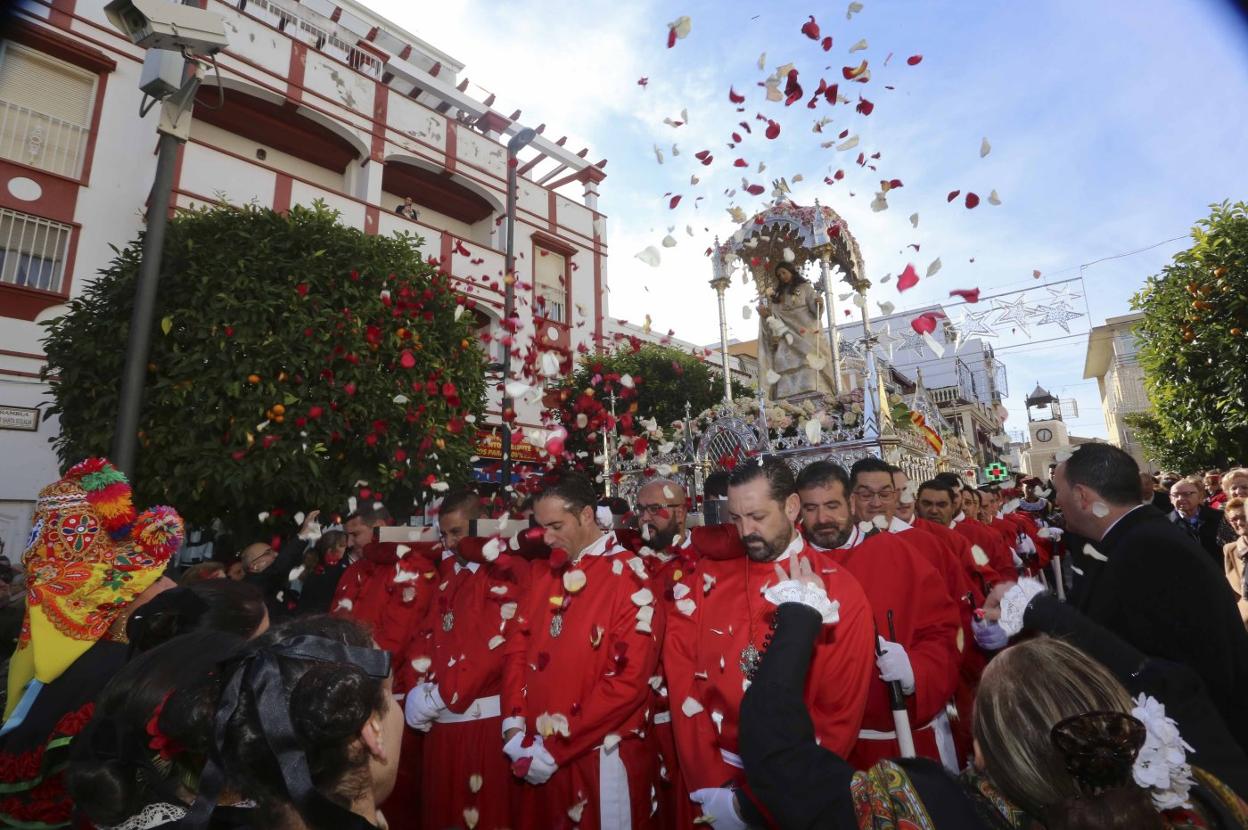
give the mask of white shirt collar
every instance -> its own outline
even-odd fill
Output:
[[[962,522],[965,521],[966,517],[964,511],[959,511],[952,521],[950,526],[953,527]]]
[[[851,549],[858,546],[865,540],[865,536],[855,523],[846,541],[835,549],[842,550]]]
[[[454,573],[457,574],[466,569],[473,573],[477,572],[480,566],[478,562],[469,561],[466,565],[462,565],[456,560],[454,564]],[[443,551],[441,560],[454,559],[457,555],[452,551],[448,549]]]
[[[598,556],[605,555],[610,547],[615,538],[613,533],[603,533],[599,538],[581,551],[576,558],[578,560],[584,556]]]
[[[795,535],[781,555],[777,559],[772,561],[779,562],[784,561],[792,555],[799,553],[804,548],[806,541],[803,535],[794,528]]]
[[[1127,516],[1145,506],[1143,503],[1132,508],[1117,519],[1106,529],[1105,533],[1101,536],[1101,540],[1107,537],[1114,527]]]

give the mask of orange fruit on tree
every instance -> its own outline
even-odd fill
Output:
[[[285,405],[278,403],[280,404],[275,404],[272,408],[273,413],[278,416],[284,415],[285,409]]]
[[[261,377],[257,374],[252,374],[248,375],[247,379],[249,383],[254,384],[259,384],[261,381]]]

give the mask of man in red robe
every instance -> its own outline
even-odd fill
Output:
[[[855,515],[871,515],[880,504],[891,505],[895,497],[890,466],[874,457],[857,463],[852,481],[838,465],[820,461],[805,467],[797,480],[804,530],[812,545],[824,550],[858,579],[871,605],[882,652],[876,659],[878,672],[872,682],[858,741],[847,760],[862,770],[882,759],[900,755],[887,683],[899,682],[904,693],[917,754],[955,764],[956,753],[944,711],[958,684],[960,656],[957,646],[960,617],[940,575],[902,539],[877,527],[889,521],[882,515],[874,522],[855,523]]]
[[[663,616],[655,610],[656,597],[643,562],[595,524],[593,486],[581,475],[568,472],[534,497],[534,513],[553,552],[547,562],[534,561],[528,598],[520,603],[514,626],[506,635],[502,700],[504,750],[512,762],[512,773],[526,781],[512,825],[517,830],[547,830],[575,825],[583,830],[643,827],[650,821],[653,754],[643,738],[663,633]]]
[[[439,507],[437,521],[443,546],[433,597],[426,615],[414,631],[396,670],[411,674],[405,705],[406,724],[424,734],[418,785],[421,794],[420,825],[426,828],[473,828],[501,830],[512,826],[521,784],[511,773],[501,739],[501,696],[504,655],[495,640],[513,623],[520,601],[527,595],[529,562],[510,553],[505,540],[469,537],[471,522],[480,516],[480,500],[477,492],[466,489],[448,493]]]
[[[744,693],[765,649],[776,608],[761,596],[765,589],[781,580],[775,569],[794,555],[809,559],[833,600],[839,603],[839,623],[826,627],[816,645],[806,699],[820,745],[846,756],[856,740],[874,670],[873,634],[869,606],[857,581],[828,557],[807,545],[794,525],[800,508],[792,471],[780,460],[742,462],[730,473],[727,509],[745,548],[730,558],[723,558],[724,551],[698,551],[695,569],[676,582],[668,599],[668,630],[663,653],[663,666],[670,697],[672,724],[682,775],[703,816],[721,830],[757,823],[763,819],[742,789],[744,781],[738,749],[739,708]],[[720,534],[693,534],[692,545],[714,544]],[[729,530],[718,526],[707,531]]]
[[[978,495],[974,488],[967,486],[954,473],[940,473],[933,480],[945,483],[954,490],[951,517],[947,526],[967,539],[973,545],[973,550],[978,547],[975,558],[978,563],[986,558],[990,567],[996,572],[999,581],[1017,581],[1017,568],[1012,548],[1000,534],[975,519],[974,514],[978,509]],[[971,513],[964,509],[964,505],[970,505]]]

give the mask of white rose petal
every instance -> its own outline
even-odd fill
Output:
[[[586,575],[583,570],[578,569],[574,569],[565,572],[562,578],[562,582],[565,589],[570,594],[574,594],[583,589],[587,582]]]
[[[350,611],[353,607],[353,601],[347,597],[339,600],[337,606],[337,610]]]
[[[483,777],[479,774],[472,774],[469,778],[469,788],[472,793],[478,793],[481,789],[483,785]]]
[[[490,650],[494,650],[505,642],[504,637],[500,635],[496,635],[488,641],[487,645]]]
[[[872,518],[871,522],[874,527],[883,530],[888,528],[889,524],[888,518],[885,515],[881,514]]]
[[[696,605],[692,599],[685,598],[676,601],[675,603],[676,609],[686,616],[691,616],[696,609]]]
[[[485,543],[482,548],[482,558],[487,562],[491,562],[496,561],[501,552],[502,545],[500,537],[493,537]]]
[[[431,657],[423,656],[412,659],[411,662],[411,666],[416,672],[422,674],[427,672],[431,666]]]
[[[643,587],[629,597],[633,603],[638,606],[649,606],[654,600],[653,594],[648,588]]]
[[[676,583],[673,587],[673,598],[677,600],[684,598],[690,594],[691,590],[687,584],[683,583]]]
[[[697,700],[692,697],[686,697],[680,709],[686,717],[691,717],[704,711],[704,707]]]
[[[500,619],[507,620],[513,619],[518,609],[518,605],[515,601],[503,603],[500,607]]]

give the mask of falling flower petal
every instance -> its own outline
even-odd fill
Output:
[[[990,192],[990,194],[988,197],[988,201],[991,205],[998,206],[1002,203],[1000,197],[995,189]]]
[[[805,422],[804,429],[808,442],[813,445],[818,444],[822,434],[822,429],[818,419],[812,417]]]
[[[918,284],[919,278],[913,264],[908,264],[903,272],[898,278],[897,286],[899,291],[906,291]]]
[[[991,146],[987,138],[985,136],[981,142],[981,146],[979,152],[980,158],[986,157],[991,151]]]
[[[586,584],[587,580],[585,572],[579,569],[574,569],[565,572],[562,578],[562,582],[565,589],[570,594],[574,594],[583,589]]]
[[[942,312],[925,312],[910,321],[911,328],[917,333],[922,335],[932,333],[936,329],[939,319],[945,316]]]
[[[474,830],[478,823],[479,819],[479,812],[477,808],[473,807],[466,807],[462,812],[465,824],[468,830]]]
[[[912,56],[907,59],[907,65],[914,66],[918,64],[922,61],[923,57],[920,53]]]
[[[922,337],[927,346],[935,355],[938,358],[943,357],[945,350],[943,344],[933,338],[931,334],[923,333]]]
[[[851,67],[847,66],[843,67],[842,72],[843,78],[847,80],[853,80],[858,78],[868,71],[868,63],[865,59],[861,61],[858,67]]]
[[[854,148],[859,144],[859,136],[854,135],[835,147],[838,151],[842,151]]]
[[[821,46],[824,52],[830,51],[833,45],[833,38],[830,36],[825,36],[821,42]]]
[[[757,196],[765,192],[765,186],[754,184],[746,187],[745,189],[748,194]]]
[[[965,199],[965,205],[967,209],[972,209],[978,206],[980,199],[974,192],[967,192]]]
[[[762,52],[757,60],[757,68],[760,70],[764,70],[766,63],[766,52]]]
[[[663,165],[664,161],[664,157],[661,148],[656,144],[653,149],[658,163]]]
[[[802,25],[801,32],[812,40],[820,40],[820,28],[813,15],[811,15],[806,23]]]
[[[661,246],[665,248],[671,248],[676,247],[677,241],[671,234],[667,234],[661,241]]]
[[[766,138],[774,140],[780,135],[780,126],[775,120],[769,120],[765,133]]]
[[[678,194],[669,199],[669,209],[675,209],[681,201],[682,196]]]
[[[729,98],[730,102],[734,104],[740,104],[745,102],[745,96],[740,94],[736,93],[734,88],[730,87]]]
[[[682,16],[669,24],[669,31],[667,41],[667,47],[672,48],[678,39],[684,39],[690,33],[691,27],[691,19],[687,16]]]
[[[868,48],[868,43],[865,38],[861,39],[848,49],[851,54]]]
[[[888,208],[888,204],[884,192],[877,192],[870,206],[873,212],[880,212]]]
[[[938,257],[931,262],[928,267],[925,276],[930,277],[936,274],[941,268],[942,264],[940,258]]]
[[[682,704],[681,709],[682,713],[687,717],[691,717],[705,710],[700,702],[692,697],[686,697]]]
[[[874,104],[870,101],[860,96],[859,101],[856,107],[857,112],[866,116],[870,115],[874,108]]]
[[[633,594],[630,598],[633,603],[638,606],[647,606],[654,602],[654,597],[651,591],[647,588],[643,587]]]
[[[848,4],[846,15],[846,20],[852,19],[855,13],[861,12],[863,8],[863,3],[855,1]]]
[[[960,194],[961,190],[953,190],[948,194],[947,198],[947,202],[952,202]]]
[[[496,635],[490,639],[487,644],[488,649],[493,650],[502,645],[504,641],[504,637],[500,635]]]
[[[651,267],[659,267],[661,260],[661,256],[659,250],[653,246],[648,246],[644,249],[635,255],[635,257]]]
[[[957,296],[967,303],[977,303],[979,300],[980,288],[966,289],[953,290],[949,292],[949,296]]]
[[[879,307],[882,315],[887,316],[892,314],[895,310],[895,306],[892,302],[885,301],[876,303]]]
[[[479,774],[472,774],[469,778],[469,791],[475,794],[481,790],[483,783],[483,777]]]

